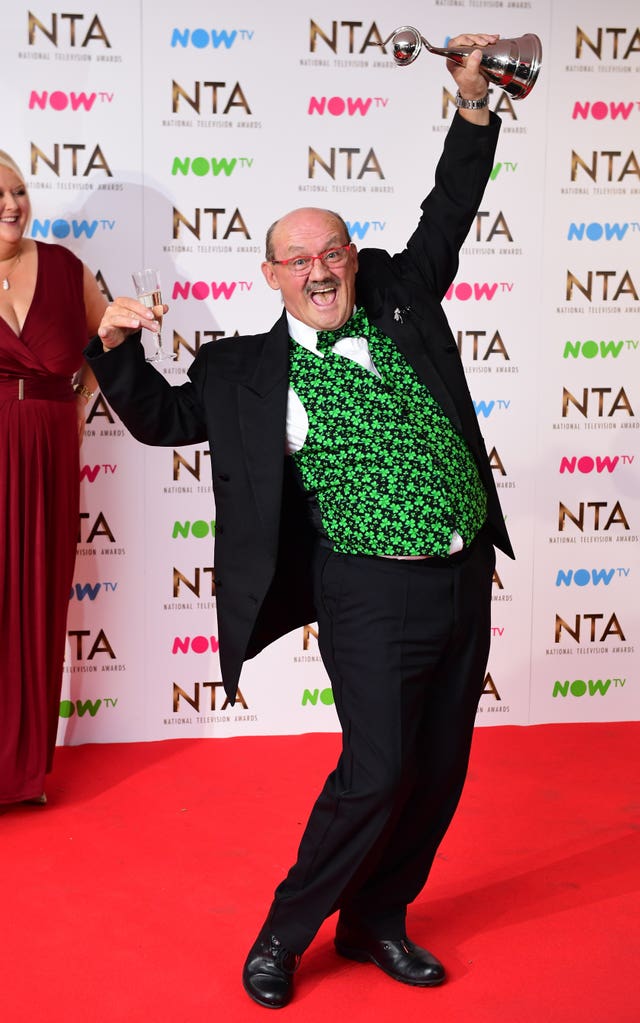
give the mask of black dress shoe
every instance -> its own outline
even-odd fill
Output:
[[[372,962],[394,979],[406,984],[424,987],[437,986],[445,981],[445,971],[443,966],[435,956],[416,945],[406,938],[395,940],[380,939],[339,928],[335,940],[336,951],[343,957],[360,962]]]
[[[261,933],[249,953],[243,969],[242,979],[245,990],[253,1000],[264,1007],[279,1008],[286,1006],[291,999],[293,992],[293,975],[299,964],[301,957],[285,948],[275,935]]]

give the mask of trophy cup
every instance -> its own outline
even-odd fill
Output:
[[[432,46],[413,26],[402,26],[394,31],[384,44],[391,42],[393,59],[399,67],[410,64],[417,58],[423,46],[430,52],[441,55],[458,64],[463,64],[466,57],[476,49],[482,49],[481,73],[491,82],[497,85],[515,99],[521,99],[527,96],[535,84],[541,66],[542,46],[539,37],[533,33],[514,38],[501,39],[496,43],[481,47],[469,45],[441,48]]]

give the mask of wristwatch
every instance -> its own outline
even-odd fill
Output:
[[[455,97],[455,103],[458,108],[470,110],[478,110],[483,109],[488,106],[489,99],[488,92],[481,99],[475,100],[468,100],[463,98],[458,90]]]

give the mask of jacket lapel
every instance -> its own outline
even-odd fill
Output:
[[[254,371],[245,382],[245,386],[259,396],[263,397],[288,378],[288,330],[285,311],[268,333],[262,336],[262,348],[257,357]]]
[[[238,402],[240,429],[249,482],[260,517],[267,534],[276,535],[279,527],[285,445],[286,414],[288,387],[288,332],[284,313],[269,333],[263,336],[263,344],[253,374],[238,386]]]

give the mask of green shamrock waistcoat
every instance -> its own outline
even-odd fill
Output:
[[[303,447],[292,455],[306,493],[317,502],[323,530],[336,551],[358,555],[448,555],[454,529],[469,545],[486,519],[486,495],[473,458],[465,442],[393,342],[365,320],[366,327],[356,333],[367,336],[371,358],[381,378],[333,351],[324,331],[318,334],[318,349],[326,351],[322,358],[290,340],[289,382],[306,410],[310,426]]]

